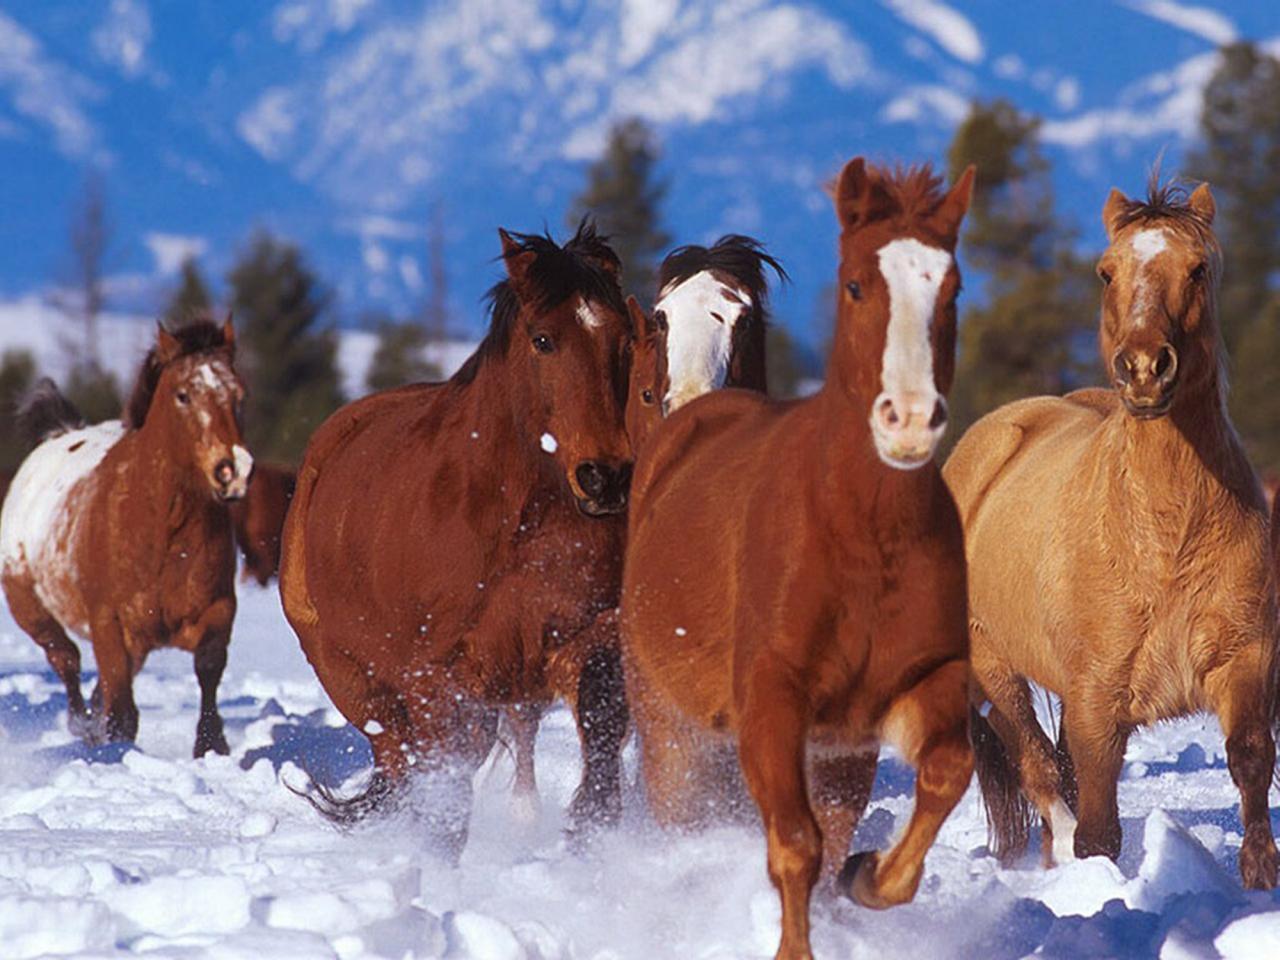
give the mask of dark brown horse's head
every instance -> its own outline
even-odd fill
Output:
[[[240,421],[240,408],[245,389],[234,368],[234,329],[229,315],[223,326],[203,319],[171,332],[158,325],[156,342],[144,361],[126,412],[126,424],[132,429],[150,431],[167,446],[167,455],[172,461],[191,468],[219,500],[235,500],[244,497],[254,461],[244,443]]]
[[[667,354],[667,327],[661,327],[645,314],[634,297],[628,297],[627,304],[634,332],[628,393],[626,404],[626,424],[633,451],[637,453],[662,418],[662,402],[669,385]]]
[[[631,455],[624,414],[631,336],[628,314],[618,282],[619,262],[614,252],[586,221],[562,248],[548,237],[500,232],[508,278],[493,290],[494,318],[489,337],[495,340],[477,353],[502,351],[508,366],[508,378],[530,441],[558,463],[582,512],[593,517],[619,513],[626,507],[631,471]]]
[[[1146,201],[1132,200],[1113,188],[1103,208],[1103,219],[1111,243],[1099,262],[1097,272],[1103,283],[1100,340],[1103,361],[1128,413],[1139,419],[1156,418],[1168,413],[1186,385],[1216,382],[1221,356],[1214,304],[1221,257],[1212,227],[1215,205],[1207,183],[1189,193],[1177,185],[1160,185],[1154,177]]]
[[[949,191],[943,194],[940,180],[926,167],[889,172],[870,167],[860,157],[847,163],[836,184],[835,201],[841,228],[840,295],[836,335],[832,350],[833,375],[850,400],[866,411],[876,453],[884,464],[901,470],[920,467],[931,459],[948,422],[945,396],[952,383],[955,361],[956,305],[961,280],[954,253],[961,221],[969,206],[975,168],[969,167]]]

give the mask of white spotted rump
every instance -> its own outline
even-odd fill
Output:
[[[750,296],[744,291],[727,285],[708,271],[702,271],[681,283],[669,285],[662,291],[653,312],[662,312],[667,318],[667,360],[670,385],[664,400],[668,412],[673,411],[694,398],[723,386],[728,374],[735,326],[752,308]]]

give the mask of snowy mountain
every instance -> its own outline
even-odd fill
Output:
[[[860,152],[879,159],[938,160],[970,98],[1004,96],[1044,117],[1062,201],[1089,246],[1099,241],[1098,210],[1111,184],[1139,191],[1148,165],[1163,147],[1171,170],[1195,128],[1201,88],[1213,69],[1215,45],[1243,36],[1280,46],[1280,5],[1239,0],[1214,6],[1171,0],[1082,0],[1072,3],[945,3],[940,0],[628,0],[607,4],[570,0],[285,0],[259,4],[111,2],[98,4],[10,3],[0,13],[1,292],[17,297],[50,284],[63,268],[67,216],[87,165],[101,165],[106,175],[116,240],[111,268],[116,305],[151,313],[184,252],[199,252],[208,271],[220,278],[251,228],[264,225],[300,242],[337,291],[336,315],[346,321],[373,305],[403,308],[422,301],[427,211],[442,204],[453,312],[476,331],[484,321],[476,301],[494,277],[495,227],[561,230],[566,207],[611,120],[636,114],[653,124],[665,145],[666,223],[677,242],[699,242],[731,229],[758,235],[785,262],[796,283],[777,298],[778,314],[802,337],[818,342],[825,334],[816,305],[833,268],[834,223],[822,187],[843,159]]]

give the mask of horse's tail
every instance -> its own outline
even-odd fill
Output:
[[[401,793],[399,785],[382,771],[375,768],[365,789],[349,797],[341,797],[328,787],[311,778],[304,790],[285,783],[286,788],[306,801],[326,819],[341,829],[349,829],[373,814],[384,812],[393,808]]]
[[[19,425],[33,447],[49,439],[86,426],[86,421],[81,413],[61,392],[51,379],[45,377],[40,379],[24,399],[17,412]]]
[[[1005,745],[989,722],[975,706],[970,709],[970,730],[976,770],[987,818],[989,842],[992,852],[1001,862],[1008,863],[1023,853],[1027,847],[1036,811],[1022,792],[1019,774]]]

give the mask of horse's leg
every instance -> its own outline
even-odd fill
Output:
[[[413,719],[416,740],[412,760],[415,778],[421,785],[422,791],[416,803],[433,841],[442,856],[452,865],[458,865],[467,841],[473,802],[473,776],[487,758],[496,741],[499,711],[465,697],[460,700],[451,693],[448,700],[453,709],[434,703],[429,716],[418,714]]]
[[[752,667],[740,721],[739,756],[747,785],[760,811],[766,832],[769,877],[780,894],[782,934],[776,960],[812,960],[809,938],[809,909],[811,893],[821,870],[822,835],[809,803],[805,774],[809,708],[790,676],[790,667],[761,655]]]
[[[583,754],[583,776],[569,808],[574,831],[601,825],[615,825],[621,817],[621,751],[629,720],[620,650],[614,624],[608,628],[609,640],[592,647],[584,660],[577,687],[576,716]]]
[[[1271,889],[1277,884],[1277,851],[1270,824],[1268,794],[1273,775],[1276,751],[1270,723],[1274,692],[1270,691],[1269,668],[1270,651],[1261,643],[1252,643],[1207,678],[1206,688],[1225,735],[1229,771],[1241,797],[1241,817],[1244,833],[1239,862],[1243,885],[1252,889]]]
[[[1075,855],[1081,858],[1103,854],[1114,861],[1120,854],[1122,836],[1118,813],[1117,786],[1129,732],[1118,720],[1109,705],[1113,700],[1108,691],[1083,685],[1069,697],[1063,697],[1063,712],[1068,746],[1077,775],[1078,819],[1074,840]]]
[[[894,699],[882,723],[883,734],[917,770],[915,807],[905,832],[888,854],[862,853],[848,859],[840,883],[859,904],[875,908],[885,908],[912,900],[922,875],[924,858],[944,821],[965,792],[973,772],[973,753],[968,739],[969,669],[968,660],[951,660],[931,672],[914,687]]]
[[[91,632],[98,669],[98,682],[94,694],[96,705],[100,707],[101,714],[95,717],[90,742],[129,742],[136,739],[138,724],[138,712],[132,691],[132,679],[141,665],[135,663],[126,646],[124,631],[114,614],[102,614],[92,623]]]
[[[540,800],[536,783],[535,764],[535,753],[536,739],[543,710],[541,704],[526,702],[508,708],[505,712],[514,740],[515,778],[513,793],[513,806],[516,817],[528,823],[537,820],[540,807]]]
[[[986,719],[1009,752],[1011,761],[1016,767],[1022,791],[1039,813],[1046,826],[1046,843],[1051,845],[1052,859],[1060,864],[1074,859],[1074,838],[1076,819],[1061,793],[1060,772],[1053,743],[1044,732],[1036,716],[1028,682],[998,660],[975,651],[972,665],[974,674],[992,706]],[[1025,844],[1025,827],[1021,824],[996,824],[997,833],[1007,848],[1000,851],[1002,859],[1011,859],[1020,853]],[[1019,811],[1010,811],[1009,816],[1020,817]]]
[[[845,863],[853,835],[869,800],[877,770],[878,750],[874,749],[837,756],[809,757],[809,771],[811,803],[823,837],[822,873],[825,878],[834,878]]]
[[[82,737],[87,734],[88,717],[81,689],[81,654],[75,643],[70,640],[62,627],[38,598],[30,581],[6,577],[3,587],[11,615],[16,623],[42,648],[51,667],[64,685],[68,702],[68,726],[73,736]]]
[[[201,695],[201,703],[193,754],[196,759],[211,751],[224,755],[230,754],[217,706],[217,690],[227,662],[227,652],[235,609],[235,599],[228,597],[216,601],[207,608],[193,627],[189,628],[186,635],[178,638],[180,642],[194,640],[194,667]]]

